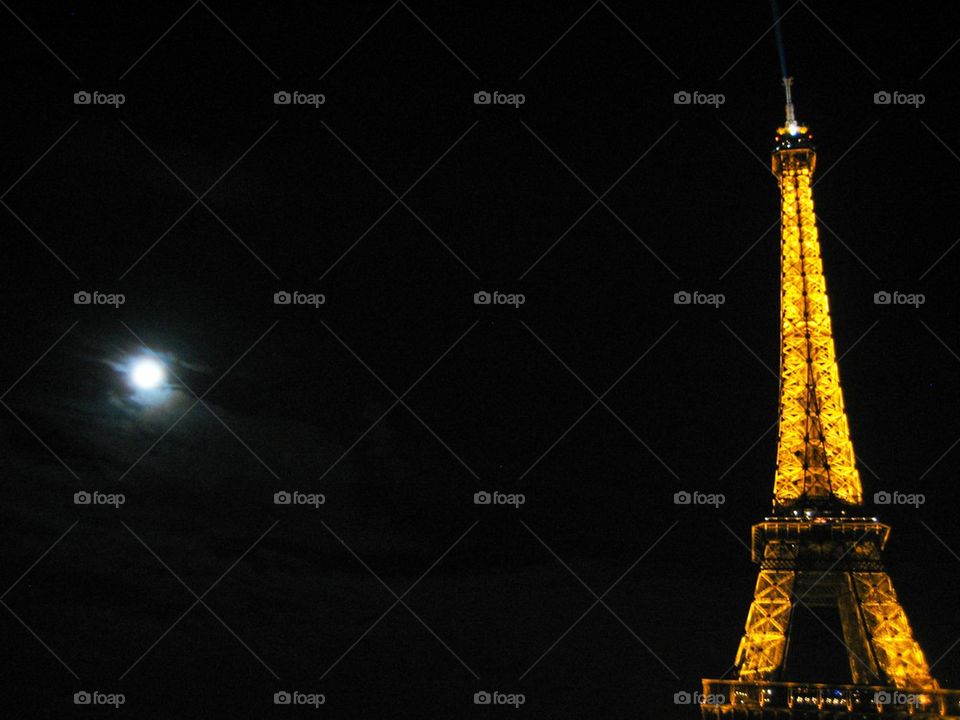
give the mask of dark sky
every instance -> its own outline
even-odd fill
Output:
[[[76,691],[124,692],[131,717],[286,717],[304,711],[272,705],[278,690],[325,693],[328,717],[470,717],[509,710],[473,706],[474,691],[524,692],[523,717],[696,717],[672,699],[732,664],[757,572],[740,542],[770,507],[775,451],[778,296],[778,196],[768,157],[784,106],[768,3],[238,3],[15,2],[0,7],[3,98],[0,300],[3,468],[0,678],[18,717],[64,717]],[[960,138],[957,133],[960,9],[948,2],[909,6],[783,1],[783,35],[798,113],[817,139],[816,205],[845,399],[867,499],[880,490],[925,494],[925,505],[876,510],[894,529],[887,560],[903,603],[941,685],[960,685],[956,489],[960,339],[958,320]],[[146,346],[165,357],[179,384],[163,407],[136,407],[114,365]],[[126,495],[120,509],[75,506],[72,494],[81,489]],[[321,509],[275,506],[274,491],[324,493]],[[725,494],[719,509],[675,506],[679,489]],[[523,508],[475,506],[480,490],[525,494]],[[524,294],[520,308],[474,305],[481,290]],[[320,308],[275,305],[280,290],[324,294]],[[74,292],[123,293],[122,307],[74,305]],[[675,305],[675,292],[723,293],[721,307]],[[273,104],[274,92],[323,93],[321,107]],[[524,94],[522,107],[473,104],[482,90]],[[78,91],[124,94],[121,107],[73,104]],[[923,294],[921,307],[875,305],[878,291]],[[721,107],[676,105],[679,91],[723,94]],[[875,104],[882,91],[924,95],[921,106]],[[356,643],[396,598],[404,600]]]

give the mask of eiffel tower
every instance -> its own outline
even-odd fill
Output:
[[[779,183],[781,202],[781,333],[779,432],[772,515],[752,527],[751,557],[761,568],[735,661],[737,680],[703,680],[701,711],[704,720],[815,718],[960,718],[960,691],[942,690],[933,676],[882,563],[882,552],[891,528],[864,513],[863,497],[840,386],[811,187],[817,158],[809,129],[796,120],[791,95],[791,78],[785,78],[786,123],[777,130],[771,168]],[[798,608],[836,608],[842,632],[834,633],[845,648],[850,670],[850,683],[791,681],[787,661]]]

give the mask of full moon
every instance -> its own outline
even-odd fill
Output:
[[[129,372],[129,379],[133,386],[141,390],[153,390],[158,388],[163,385],[166,379],[166,374],[164,366],[154,358],[146,357],[134,361],[131,366]]]

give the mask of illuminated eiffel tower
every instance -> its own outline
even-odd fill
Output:
[[[960,717],[960,691],[941,690],[913,633],[880,556],[891,528],[866,514],[839,379],[811,187],[816,158],[809,129],[795,119],[790,78],[786,78],[786,122],[777,132],[771,167],[779,182],[781,201],[781,342],[779,435],[772,516],[752,527],[752,557],[761,569],[735,661],[737,680],[703,680],[702,715],[705,720],[771,718],[907,718]],[[838,612],[851,675],[849,684],[790,681],[787,659],[791,644],[804,638],[790,636],[799,606],[810,608],[834,607]]]

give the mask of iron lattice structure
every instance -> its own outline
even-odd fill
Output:
[[[816,155],[808,128],[795,122],[788,92],[787,124],[779,129],[771,165],[779,184],[781,203],[781,341],[779,433],[772,516],[752,528],[752,555],[761,568],[735,663],[738,680],[704,680],[703,718],[787,718],[960,717],[960,692],[941,690],[912,631],[881,558],[890,528],[862,512],[863,495],[841,391],[812,193]],[[792,617],[797,606],[837,608],[850,667],[851,684],[796,683],[786,676]]]
[[[839,378],[811,187],[816,155],[812,147],[801,145],[778,149],[773,155],[773,170],[779,180],[781,196],[781,237],[782,265],[779,441],[774,489],[775,503],[787,507],[804,498],[821,499],[833,497],[850,504],[862,503],[862,489],[855,461]]]

